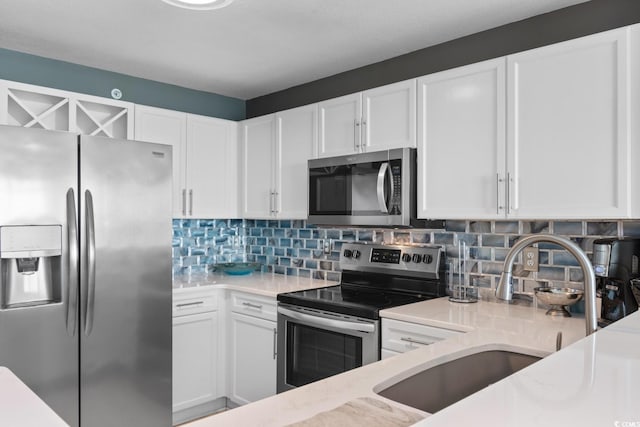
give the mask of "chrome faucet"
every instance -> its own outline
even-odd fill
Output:
[[[507,254],[505,258],[503,270],[495,293],[497,298],[508,301],[512,300],[513,292],[513,281],[512,270],[515,259],[520,252],[526,247],[538,242],[553,243],[562,247],[572,254],[577,260],[583,272],[584,278],[585,311],[586,329],[586,335],[589,335],[596,331],[597,327],[596,302],[596,290],[595,275],[591,263],[586,255],[579,246],[572,241],[565,238],[552,235],[546,235],[539,234],[527,236],[517,241]]]

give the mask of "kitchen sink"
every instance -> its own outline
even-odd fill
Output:
[[[466,356],[426,369],[396,383],[376,393],[392,400],[429,413],[434,413],[512,374],[541,359],[541,357],[501,350],[489,350],[480,352]]]

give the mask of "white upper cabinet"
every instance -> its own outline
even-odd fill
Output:
[[[232,121],[196,115],[188,114],[187,119],[186,181],[188,190],[188,216],[198,218],[239,218],[238,182],[239,178],[238,140],[238,124]]]
[[[241,125],[242,139],[242,171],[243,217],[256,219],[273,217],[275,210],[274,168],[275,132],[275,114],[264,116],[243,121]]]
[[[327,157],[395,148],[416,147],[416,80],[412,79],[325,101],[318,103],[319,123],[318,157]]]
[[[314,104],[280,112],[276,114],[247,120],[242,123],[243,135],[243,217],[252,219],[267,218],[307,219],[307,161],[316,156],[317,138],[317,106]]]
[[[416,80],[412,79],[364,91],[362,95],[363,105],[362,110],[361,133],[362,151],[369,152],[395,148],[416,147]]]
[[[126,102],[26,84],[4,80],[0,80],[0,124],[42,129],[75,132],[85,135],[100,136],[112,138],[129,139],[133,138],[133,112],[134,104]]]
[[[173,145],[173,217],[203,218],[239,217],[237,193],[238,170],[237,145],[237,122],[138,105],[135,109],[136,113],[135,139],[145,141]]]
[[[316,157],[318,128],[317,111],[317,105],[313,104],[281,112],[276,114],[277,130],[277,143],[275,177],[276,199],[275,211],[278,217],[289,219],[306,219],[308,215],[308,160]]]
[[[629,85],[630,75],[638,75],[639,69],[630,74],[630,51],[638,51],[639,46],[630,47],[629,28],[623,28],[520,53],[508,57],[508,171],[509,175],[508,216],[516,218],[621,218],[630,216],[630,173],[629,158],[631,146],[629,104],[632,95]]]
[[[361,117],[361,94],[357,93],[336,98],[321,102],[318,105],[320,125],[319,134],[319,142],[318,157],[329,157],[356,153],[361,151],[360,147],[361,129],[360,125]]]
[[[152,142],[170,145],[173,147],[172,154],[173,178],[172,189],[173,205],[173,217],[180,217],[186,215],[186,209],[184,210],[183,196],[186,201],[186,195],[183,191],[186,187],[185,180],[186,180],[184,163],[186,140],[186,117],[185,113],[151,107],[136,105],[135,110],[135,140]]]
[[[418,216],[425,218],[489,218],[564,219],[633,218],[639,215],[637,183],[639,176],[629,162],[638,154],[638,84],[630,78],[639,71],[638,25],[589,36],[419,78]]]
[[[505,58],[500,58],[433,74],[418,79],[419,100],[418,113],[418,216],[425,218],[444,218],[451,219],[466,218],[483,219],[504,215],[504,194],[502,181],[505,176]]]

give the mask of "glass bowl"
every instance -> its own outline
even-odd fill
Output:
[[[260,271],[262,264],[255,262],[238,262],[234,263],[223,263],[215,264],[214,267],[215,271],[221,271],[229,275],[247,275],[255,271]]]

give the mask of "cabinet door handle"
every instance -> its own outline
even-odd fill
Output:
[[[189,216],[192,216],[193,214],[193,189],[190,189],[189,192]]]
[[[430,345],[433,343],[430,343],[418,340],[408,337],[401,337],[400,340],[411,344]]]
[[[274,197],[275,193],[274,191],[270,191],[269,201],[270,207],[270,215],[274,215],[275,213],[275,199]]]
[[[187,197],[186,193],[186,189],[182,189],[182,215],[185,216],[186,216],[186,197]]]
[[[500,190],[502,183],[503,185],[504,180],[501,178],[499,173],[497,173],[496,176],[496,213],[499,215],[504,208],[505,207],[500,204]]]
[[[362,152],[366,152],[367,142],[367,124],[366,120],[362,120],[362,131],[361,148]]]
[[[507,214],[510,214],[511,212],[511,174],[507,172],[506,185],[506,210]]]
[[[273,358],[275,361],[277,354],[277,329],[275,328],[273,328]]]
[[[244,302],[241,304],[249,308],[257,309],[261,310],[263,306],[262,305],[254,304],[253,304],[249,302]]]
[[[196,301],[198,302],[194,302],[186,303],[176,304],[176,308],[181,308],[195,306],[203,305],[205,303],[202,301]]]
[[[358,153],[360,144],[358,143],[359,139],[359,128],[360,124],[358,120],[356,118],[354,121],[354,151]]]
[[[277,215],[279,211],[278,206],[278,198],[279,194],[276,190],[274,193],[274,215]]]

